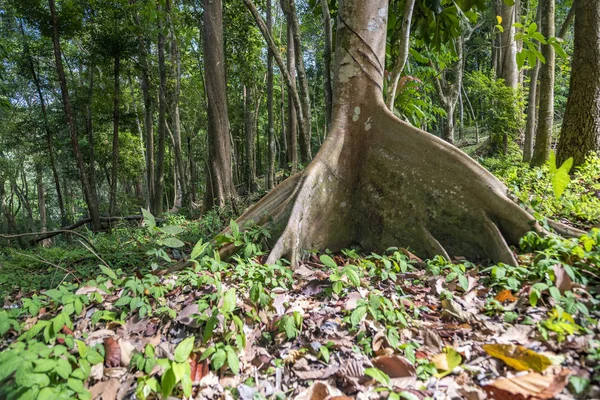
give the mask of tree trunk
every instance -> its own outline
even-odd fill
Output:
[[[499,65],[498,78],[504,79],[505,85],[514,89],[518,88],[519,78],[519,73],[516,58],[517,48],[517,44],[515,40],[515,29],[513,26],[516,16],[516,6],[514,5],[510,6],[503,2],[501,12],[502,22],[501,24],[504,30],[500,35],[500,48],[501,46]]]
[[[243,86],[244,96],[244,116],[245,144],[246,172],[246,182],[248,193],[250,193],[256,190],[256,158],[255,151],[256,133],[254,121],[254,117],[252,103],[252,90],[247,88],[246,86]]]
[[[382,93],[387,24],[388,0],[340,0],[337,38],[332,128],[318,154],[305,170],[285,180],[238,219],[238,225],[244,228],[250,220],[262,225],[271,231],[275,242],[266,263],[272,264],[282,257],[289,258],[294,266],[307,251],[329,249],[335,251],[357,243],[366,251],[384,249],[391,246],[407,246],[422,256],[442,255],[446,257],[460,255],[474,259],[482,258],[514,265],[518,263],[508,244],[517,244],[522,236],[532,229],[543,232],[540,226],[532,216],[510,199],[506,186],[476,162],[453,146],[396,118],[385,105]],[[231,254],[233,244],[221,249],[223,255]]]
[[[231,157],[231,145],[229,135],[229,124],[226,89],[224,47],[223,36],[222,0],[205,0],[203,20],[205,68],[207,77],[206,84],[208,99],[208,158],[206,191],[204,201],[204,210],[209,210],[215,207],[222,207],[237,195],[233,184]]]
[[[171,52],[171,66],[172,64],[171,76],[174,82],[174,87],[171,96],[171,116],[173,139],[173,147],[175,159],[175,164],[179,181],[179,185],[181,201],[182,206],[190,210],[193,208],[192,198],[189,188],[189,178],[186,172],[186,168],[183,154],[181,134],[180,109],[181,73],[181,57],[179,47],[172,22],[170,20]]]
[[[49,0],[49,7],[51,15],[52,31],[52,39],[57,73],[60,85],[62,100],[67,124],[69,131],[71,144],[76,160],[85,199],[92,222],[93,231],[99,231],[101,228],[98,199],[93,190],[83,161],[83,157],[79,145],[76,127],[68,90],[67,83],[62,61],[62,57],[59,34],[59,24],[58,17],[56,13],[55,0]]]
[[[43,175],[41,166],[37,166],[36,171],[36,178],[38,201],[38,206],[40,218],[40,224],[41,232],[47,232],[47,214],[46,209],[45,190],[43,182]],[[46,247],[51,243],[47,240],[42,242],[42,246]]]
[[[297,114],[294,105],[293,93],[292,90],[288,90],[288,111],[287,134],[287,159],[290,166],[290,172],[293,174],[298,171],[298,158],[297,119]],[[287,30],[287,41],[288,45],[287,52],[287,67],[291,76],[295,77],[295,53],[293,43],[293,38],[291,26],[288,25]],[[295,90],[295,79],[293,79],[292,86],[293,90]]]
[[[139,57],[141,73],[141,86],[144,105],[144,137],[146,169],[147,199],[146,206],[151,210],[157,209],[154,204],[155,194],[155,175],[154,170],[155,166],[154,157],[154,123],[153,119],[154,109],[154,102],[151,94],[149,70],[148,56],[150,44],[148,38],[144,39],[142,35],[138,36]],[[137,26],[141,30],[141,24],[138,13],[134,13],[134,18]]]
[[[537,100],[539,94],[538,91],[538,81],[541,61],[537,60],[531,74],[527,112],[527,117],[525,130],[523,154],[523,162],[529,163],[533,155],[534,145],[534,139],[538,117]],[[537,8],[536,19],[537,26],[541,25],[542,5],[540,1]],[[537,50],[541,50],[539,44]]]
[[[45,137],[46,144],[56,190],[57,196],[57,200],[61,217],[61,222],[63,226],[67,224],[67,220],[65,208],[63,200],[61,186],[57,168],[52,135],[48,118],[47,108],[44,96],[43,95],[39,78],[35,68],[32,56],[27,42],[26,40],[23,26],[21,22],[20,28],[25,42],[24,48],[28,59],[28,64],[36,89],[37,94],[40,102],[40,106],[44,123]]]
[[[549,44],[542,44],[542,54],[545,58],[546,62],[541,66],[540,73],[540,99],[538,123],[534,151],[531,162],[531,166],[541,166],[548,160],[552,143],[552,133],[554,117],[554,92],[555,70],[555,51],[553,46]],[[540,0],[542,4],[542,16],[541,33],[547,38],[555,37],[555,0]]]
[[[266,185],[267,191],[273,188],[275,184],[275,137],[273,95],[273,81],[274,77],[273,70],[273,53],[268,49],[267,60],[267,101],[268,121],[267,125],[268,135],[268,144],[269,148],[268,155],[268,163]],[[266,19],[267,29],[270,35],[271,34],[272,24],[272,13],[271,0],[267,0],[266,6],[267,8]]]
[[[589,152],[600,150],[600,9],[600,2],[576,0],[574,4],[575,12],[575,37],[569,95],[557,151],[557,159],[560,164],[570,157],[574,157],[574,166],[583,164]]]
[[[311,146],[311,114],[310,95],[307,76],[305,70],[301,39],[300,29],[295,4],[295,0],[282,0],[281,4],[283,11],[287,18],[287,23],[291,28],[297,73],[298,81],[300,92],[300,99],[302,107],[302,119],[301,124],[305,125],[304,129],[301,129],[299,145],[300,149],[300,159],[302,163],[306,164],[312,159]],[[287,45],[290,46],[289,40]]]
[[[320,0],[324,24],[324,43],[325,43],[323,55],[324,72],[324,84],[325,106],[326,118],[327,126],[329,126],[331,122],[332,110],[332,85],[331,81],[332,77],[331,72],[332,42],[332,29],[331,18],[329,8],[328,0]],[[408,0],[411,1],[415,0]]]
[[[113,131],[112,154],[111,179],[109,206],[109,216],[114,216],[116,212],[116,203],[118,179],[119,142],[119,125],[120,109],[119,111],[120,103],[120,55],[116,54],[114,58],[114,83],[113,106]]]
[[[410,37],[412,16],[415,4],[415,0],[406,0],[403,17],[402,28],[400,38],[399,40],[400,52],[396,60],[392,70],[390,82],[391,82],[391,86],[388,90],[387,100],[388,108],[394,113],[394,104],[400,78],[408,57],[410,48]]]
[[[165,50],[166,42],[164,30],[165,28],[162,15],[163,9],[161,2],[157,2],[158,20],[158,44],[157,48],[158,54],[159,92],[158,133],[157,154],[156,152],[155,167],[154,197],[152,213],[156,216],[161,216],[163,209],[164,183],[165,160],[167,125],[166,117],[167,106],[166,101],[167,79],[165,56]]]

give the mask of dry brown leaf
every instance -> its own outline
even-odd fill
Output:
[[[121,349],[118,342],[114,338],[110,337],[104,339],[105,357],[105,363],[106,367],[111,368],[119,367],[121,364]]]
[[[339,366],[330,365],[326,368],[320,369],[312,369],[307,371],[303,371],[294,369],[294,372],[299,379],[306,380],[324,380],[330,377],[336,373],[339,369]]]
[[[391,378],[399,378],[416,376],[416,369],[406,358],[396,355],[390,356],[381,356],[376,358],[372,360],[373,365],[380,370],[385,373]]]
[[[518,298],[513,295],[511,291],[507,289],[500,292],[495,296],[495,300],[496,300],[502,303],[507,302],[513,302],[518,301]]]
[[[547,357],[534,351],[522,346],[518,346],[507,344],[487,344],[482,347],[486,353],[505,362],[509,366],[519,371],[533,370],[537,372],[541,372],[551,365],[552,365],[552,361]]]
[[[511,378],[501,378],[484,387],[484,389],[490,398],[498,400],[542,400],[554,398],[555,395],[562,391],[568,382],[569,376],[571,371],[567,369],[563,369],[559,375],[549,376],[544,376],[537,373],[533,373]]]
[[[119,379],[113,378],[111,378],[108,382],[107,386],[104,389],[101,396],[102,400],[116,400],[117,396],[117,392],[118,392],[121,385],[120,384]]]
[[[564,267],[560,264],[554,264],[553,268],[555,276],[555,282],[556,286],[562,294],[566,291],[570,291],[575,287],[570,277],[567,273]]]
[[[295,397],[296,400],[325,400],[331,397],[342,396],[342,393],[337,389],[324,382],[315,382],[312,386]]]

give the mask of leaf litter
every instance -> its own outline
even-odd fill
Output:
[[[403,249],[390,249],[383,255],[360,256],[352,250],[336,255],[313,256],[293,272],[287,265],[263,266],[260,254],[249,257],[236,256],[231,263],[223,263],[216,255],[198,258],[192,267],[169,274],[160,273],[131,277],[121,276],[106,266],[101,278],[70,290],[83,300],[78,312],[55,293],[39,293],[48,301],[26,320],[29,331],[9,328],[0,347],[6,354],[29,333],[28,340],[41,340],[51,349],[64,343],[75,358],[62,357],[73,371],[85,353],[78,343],[99,355],[82,381],[79,398],[108,399],[146,398],[251,399],[261,398],[332,399],[455,399],[509,399],[592,398],[599,395],[598,368],[600,344],[596,291],[600,283],[594,274],[586,274],[599,252],[598,246],[581,253],[574,267],[540,257],[540,251],[528,258],[530,264],[517,271],[503,265],[486,268],[459,259],[453,263],[437,258],[425,262]],[[0,381],[13,385],[18,375],[0,374]],[[57,326],[41,339],[47,321]],[[10,307],[24,307],[24,299],[16,299]],[[42,323],[38,334],[30,334]],[[63,313],[69,318],[56,320]],[[536,274],[528,269],[544,270]]]

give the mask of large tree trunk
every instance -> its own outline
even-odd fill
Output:
[[[294,266],[306,251],[330,249],[334,251],[358,243],[367,251],[396,246],[409,247],[420,255],[466,256],[472,259],[482,258],[514,265],[519,264],[508,245],[517,243],[524,234],[531,230],[542,231],[535,219],[509,198],[507,188],[495,177],[457,148],[396,118],[385,105],[382,93],[387,22],[388,0],[341,0],[337,36],[332,129],[317,155],[305,170],[285,180],[237,220],[243,228],[250,221],[267,226],[276,240],[266,263],[270,264],[282,257],[288,257]],[[226,255],[233,249],[231,245],[220,250]]]
[[[331,16],[330,14],[328,0],[320,0],[324,24],[324,48],[323,52],[324,76],[324,89],[326,120],[328,127],[331,122],[332,110],[332,85],[331,81],[332,77],[331,72],[332,42],[332,31]],[[408,0],[411,1],[415,0]]]
[[[208,158],[206,191],[204,201],[204,209],[208,210],[217,207],[222,207],[236,195],[233,183],[231,156],[231,146],[229,134],[229,123],[226,90],[222,4],[222,0],[205,0],[203,20],[205,68],[207,77],[206,84],[208,99]]]
[[[113,106],[113,132],[112,155],[111,180],[109,206],[109,215],[114,217],[116,210],[116,203],[118,180],[119,141],[120,93],[120,72],[121,62],[120,55],[116,54],[114,58],[114,83]]]
[[[589,152],[600,150],[600,6],[600,2],[576,0],[574,4],[575,12],[575,39],[569,95],[557,151],[557,159],[560,164],[570,157],[574,157],[574,165],[581,165]]]
[[[540,73],[540,82],[539,86],[540,94],[540,101],[538,115],[538,126],[537,128],[534,152],[531,161],[531,166],[541,166],[548,160],[552,143],[552,133],[554,117],[554,92],[555,70],[555,51],[553,46],[545,43],[542,47],[542,54],[545,58],[546,62],[541,66]],[[547,38],[555,37],[555,0],[540,0],[542,5],[542,16],[541,33]]]
[[[38,201],[38,207],[40,219],[40,224],[41,232],[47,232],[47,216],[46,207],[45,190],[43,182],[43,174],[41,166],[36,166],[36,178]],[[42,242],[43,246],[46,247],[51,243],[47,240]]]
[[[63,105],[67,124],[69,131],[71,144],[76,160],[85,200],[88,207],[88,211],[92,220],[92,226],[95,232],[101,230],[101,225],[98,200],[90,183],[79,145],[75,121],[69,95],[65,73],[63,67],[59,33],[59,23],[54,0],[49,0],[49,7],[51,15],[52,29],[52,39],[57,73],[60,85]]]
[[[252,96],[252,89],[247,88],[244,84],[243,88],[244,106],[244,116],[245,146],[246,182],[248,193],[250,193],[256,190],[256,155],[255,151],[256,133],[254,120]]]
[[[415,0],[407,0],[405,4],[401,33],[399,41],[400,52],[394,64],[392,71],[390,80],[391,84],[387,94],[387,101],[388,107],[393,113],[396,93],[398,88],[399,81],[409,55],[410,43],[411,22],[415,4]]]

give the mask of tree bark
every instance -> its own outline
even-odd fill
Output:
[[[167,76],[165,56],[165,45],[166,47],[165,28],[162,14],[164,11],[161,2],[157,2],[158,20],[158,39],[157,43],[159,82],[159,98],[158,121],[158,135],[157,150],[155,162],[154,202],[152,212],[156,216],[161,216],[163,209],[164,181],[167,123],[166,117],[167,107],[166,100],[167,80]]]
[[[296,89],[295,78],[292,82],[292,89],[288,88],[288,112],[287,131],[287,159],[290,166],[290,172],[293,174],[298,171],[298,158],[297,119],[297,110],[294,106],[294,97],[293,92]],[[293,38],[291,26],[288,25],[287,30],[287,41],[288,45],[287,52],[287,67],[291,76],[295,77],[295,53],[293,43]]]
[[[60,85],[62,100],[67,124],[69,131],[71,144],[76,160],[85,200],[87,204],[89,213],[92,220],[92,226],[94,231],[99,231],[101,227],[98,199],[93,190],[84,163],[82,154],[80,149],[74,117],[69,95],[67,83],[62,61],[62,56],[59,33],[59,23],[54,0],[49,0],[49,7],[51,16],[52,30],[52,39],[57,73]]]
[[[119,141],[120,95],[120,75],[121,61],[120,56],[118,53],[114,58],[114,83],[113,106],[113,131],[112,154],[111,179],[109,206],[109,215],[112,216],[116,214],[116,203],[118,180]]]
[[[324,75],[324,87],[325,107],[327,127],[331,124],[332,109],[332,85],[331,81],[332,77],[331,72],[332,42],[332,31],[331,16],[330,14],[328,0],[320,0],[321,4],[324,26],[324,49],[323,53]],[[415,0],[408,0],[413,2]]]
[[[270,230],[274,243],[266,263],[271,264],[286,256],[294,266],[307,251],[330,249],[336,251],[357,243],[366,251],[384,249],[391,246],[410,246],[418,255],[429,256],[439,254],[448,258],[457,255],[519,265],[508,244],[517,244],[522,236],[531,230],[544,233],[534,217],[511,200],[506,186],[476,162],[453,146],[396,118],[386,106],[382,93],[387,24],[388,0],[340,0],[337,38],[332,129],[317,155],[307,168],[284,181],[238,218],[238,225],[244,229],[252,221]],[[231,244],[220,249],[224,257],[235,249]]]
[[[250,193],[256,190],[256,155],[255,151],[256,133],[254,121],[253,104],[252,100],[253,98],[251,89],[248,89],[244,84],[243,88],[244,104],[244,116],[245,144],[246,172],[246,182],[248,193]]]
[[[531,161],[531,166],[541,166],[548,160],[552,143],[552,133],[554,117],[554,92],[555,70],[555,51],[553,46],[549,44],[542,44],[542,54],[545,58],[546,62],[540,67],[540,99],[538,125],[536,135],[534,152]],[[540,0],[542,7],[542,16],[541,33],[547,38],[555,37],[555,0]]]
[[[415,0],[406,0],[403,17],[402,28],[399,42],[400,52],[393,67],[390,80],[391,84],[390,88],[388,90],[387,104],[389,109],[394,113],[394,103],[399,81],[409,55],[410,43],[411,22],[415,4]]]
[[[273,70],[273,54],[271,50],[268,50],[267,59],[267,103],[268,121],[267,125],[268,135],[268,144],[269,148],[268,155],[267,182],[266,186],[268,191],[275,186],[275,154],[276,150],[275,145],[274,109],[273,94],[274,77]],[[266,23],[269,34],[271,34],[272,26],[272,13],[271,0],[267,0],[266,5],[267,9],[266,16]]]
[[[52,170],[57,196],[57,200],[61,217],[61,224],[66,225],[67,221],[66,212],[63,200],[61,186],[56,163],[56,159],[54,151],[53,139],[48,118],[47,108],[44,96],[43,95],[39,78],[35,68],[32,56],[27,42],[26,41],[24,29],[21,22],[20,28],[25,42],[24,47],[27,56],[29,69],[36,88],[36,91],[40,102],[40,106],[44,123],[45,138],[50,164]]]
[[[43,175],[41,166],[37,166],[36,171],[36,178],[38,201],[38,206],[40,218],[40,228],[43,233],[47,232],[47,214],[46,209],[45,190],[43,182]],[[44,241],[43,246],[45,247],[49,245],[49,241]]]
[[[286,13],[287,23],[292,29],[293,43],[300,94],[300,99],[302,107],[302,115],[301,124],[304,124],[304,129],[300,129],[300,158],[301,162],[306,164],[312,159],[311,144],[311,110],[309,86],[304,64],[300,29],[295,6],[295,0],[282,0],[281,5],[285,15]]]
[[[205,0],[203,20],[205,68],[207,77],[206,84],[208,99],[208,147],[207,180],[204,207],[204,211],[217,207],[222,207],[237,196],[233,182],[231,156],[231,145],[229,135],[229,122],[226,89],[224,47],[223,36],[222,0]]]
[[[600,151],[600,6],[600,2],[576,0],[573,6],[575,10],[575,37],[569,95],[557,151],[557,161],[562,164],[568,157],[573,157],[575,166],[583,164],[587,155],[592,151]]]
[[[541,61],[537,60],[531,74],[527,112],[527,116],[524,139],[523,158],[523,162],[529,163],[533,155],[534,145],[534,139],[538,117],[537,100],[539,94],[538,91],[538,81]],[[536,22],[540,27],[541,23],[542,5],[540,1],[538,5],[536,15]],[[541,50],[539,43],[538,45],[538,50]]]
[[[518,88],[519,78],[519,73],[516,58],[517,48],[517,44],[515,40],[515,28],[513,27],[516,17],[516,5],[509,6],[503,1],[501,11],[502,22],[501,24],[504,30],[500,35],[500,48],[501,46],[499,65],[498,78],[504,79],[505,85],[514,89]]]

